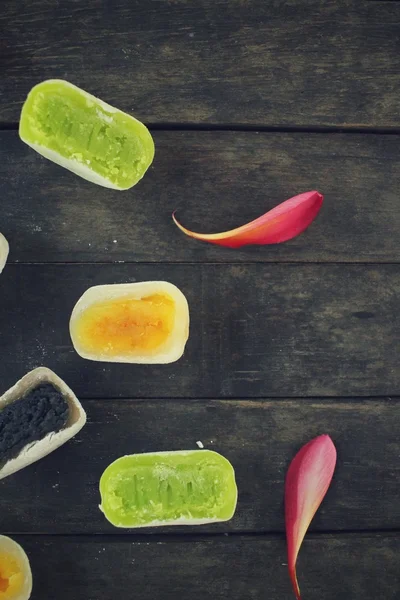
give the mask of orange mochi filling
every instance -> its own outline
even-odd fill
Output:
[[[164,344],[173,330],[176,310],[174,301],[168,294],[157,293],[139,299],[125,297],[99,301],[84,309],[77,319],[75,326],[76,337],[82,350],[89,353],[98,353],[111,357],[122,355],[150,355]]]
[[[11,600],[17,597],[22,590],[24,582],[24,576],[21,569],[21,566],[17,560],[11,555],[4,553],[0,553],[0,600]]]

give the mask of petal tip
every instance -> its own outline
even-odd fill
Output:
[[[331,437],[327,434],[322,434],[314,439],[312,442],[326,446],[326,450],[328,450],[332,452],[335,456],[336,457],[337,455],[337,451],[333,441]]]

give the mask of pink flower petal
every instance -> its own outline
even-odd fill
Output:
[[[178,222],[174,212],[172,216],[175,223],[185,234],[199,240],[227,247],[236,248],[246,245],[260,245],[281,243],[295,237],[304,231],[315,219],[322,205],[323,197],[318,191],[309,191],[287,200],[253,221],[235,229],[217,234],[203,234],[193,232],[187,229]]]
[[[335,468],[337,455],[335,447],[329,435],[321,435],[308,443],[300,450],[290,464],[286,477],[285,488],[285,515],[289,573],[297,600],[301,600],[300,592],[297,580],[296,569],[296,562],[301,545],[310,523],[321,503],[330,485]]]

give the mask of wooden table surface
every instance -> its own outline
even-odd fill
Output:
[[[400,419],[399,318],[400,268],[400,2],[370,0],[48,0],[10,0],[3,3],[0,18],[0,230],[10,240],[10,259],[0,279],[1,385],[3,392],[27,371],[42,364],[56,371],[82,399],[89,423],[76,438],[45,459],[1,481],[1,532],[17,539],[30,555],[34,580],[33,600],[284,600],[292,598],[286,564],[283,510],[283,481],[290,460],[302,445],[321,432],[330,434],[338,449],[338,463],[332,486],[314,520],[300,554],[298,572],[305,600],[398,600],[400,596]],[[22,102],[35,82],[54,77],[68,80],[148,123],[155,140],[157,157],[142,182],[126,193],[97,187],[42,158],[18,140],[17,128]],[[120,455],[138,452],[197,448],[196,440],[228,457],[235,467],[240,497],[235,517],[226,524],[133,531],[114,529],[99,512],[98,480],[105,467]],[[73,351],[68,330],[69,314],[80,295],[93,284],[162,279],[176,283],[189,298],[192,330],[184,357],[170,366],[122,365],[84,361]],[[281,245],[228,250],[187,239],[171,222],[173,209],[191,229],[214,232],[240,225],[293,195],[315,188],[325,195],[325,204],[315,223],[300,237]]]

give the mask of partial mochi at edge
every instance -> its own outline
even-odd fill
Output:
[[[6,264],[9,252],[9,245],[7,240],[4,236],[4,235],[0,233],[0,273],[2,272]]]
[[[16,457],[6,461],[0,468],[0,479],[4,478],[37,461],[49,454],[54,450],[61,446],[79,432],[86,422],[86,414],[80,402],[73,392],[62,379],[57,376],[53,371],[45,367],[38,367],[24,376],[13,386],[0,397],[0,410],[21,399],[32,390],[44,383],[50,383],[61,392],[68,404],[69,410],[69,415],[65,427],[56,433],[52,432],[47,435],[42,439],[29,444],[22,449]]]

